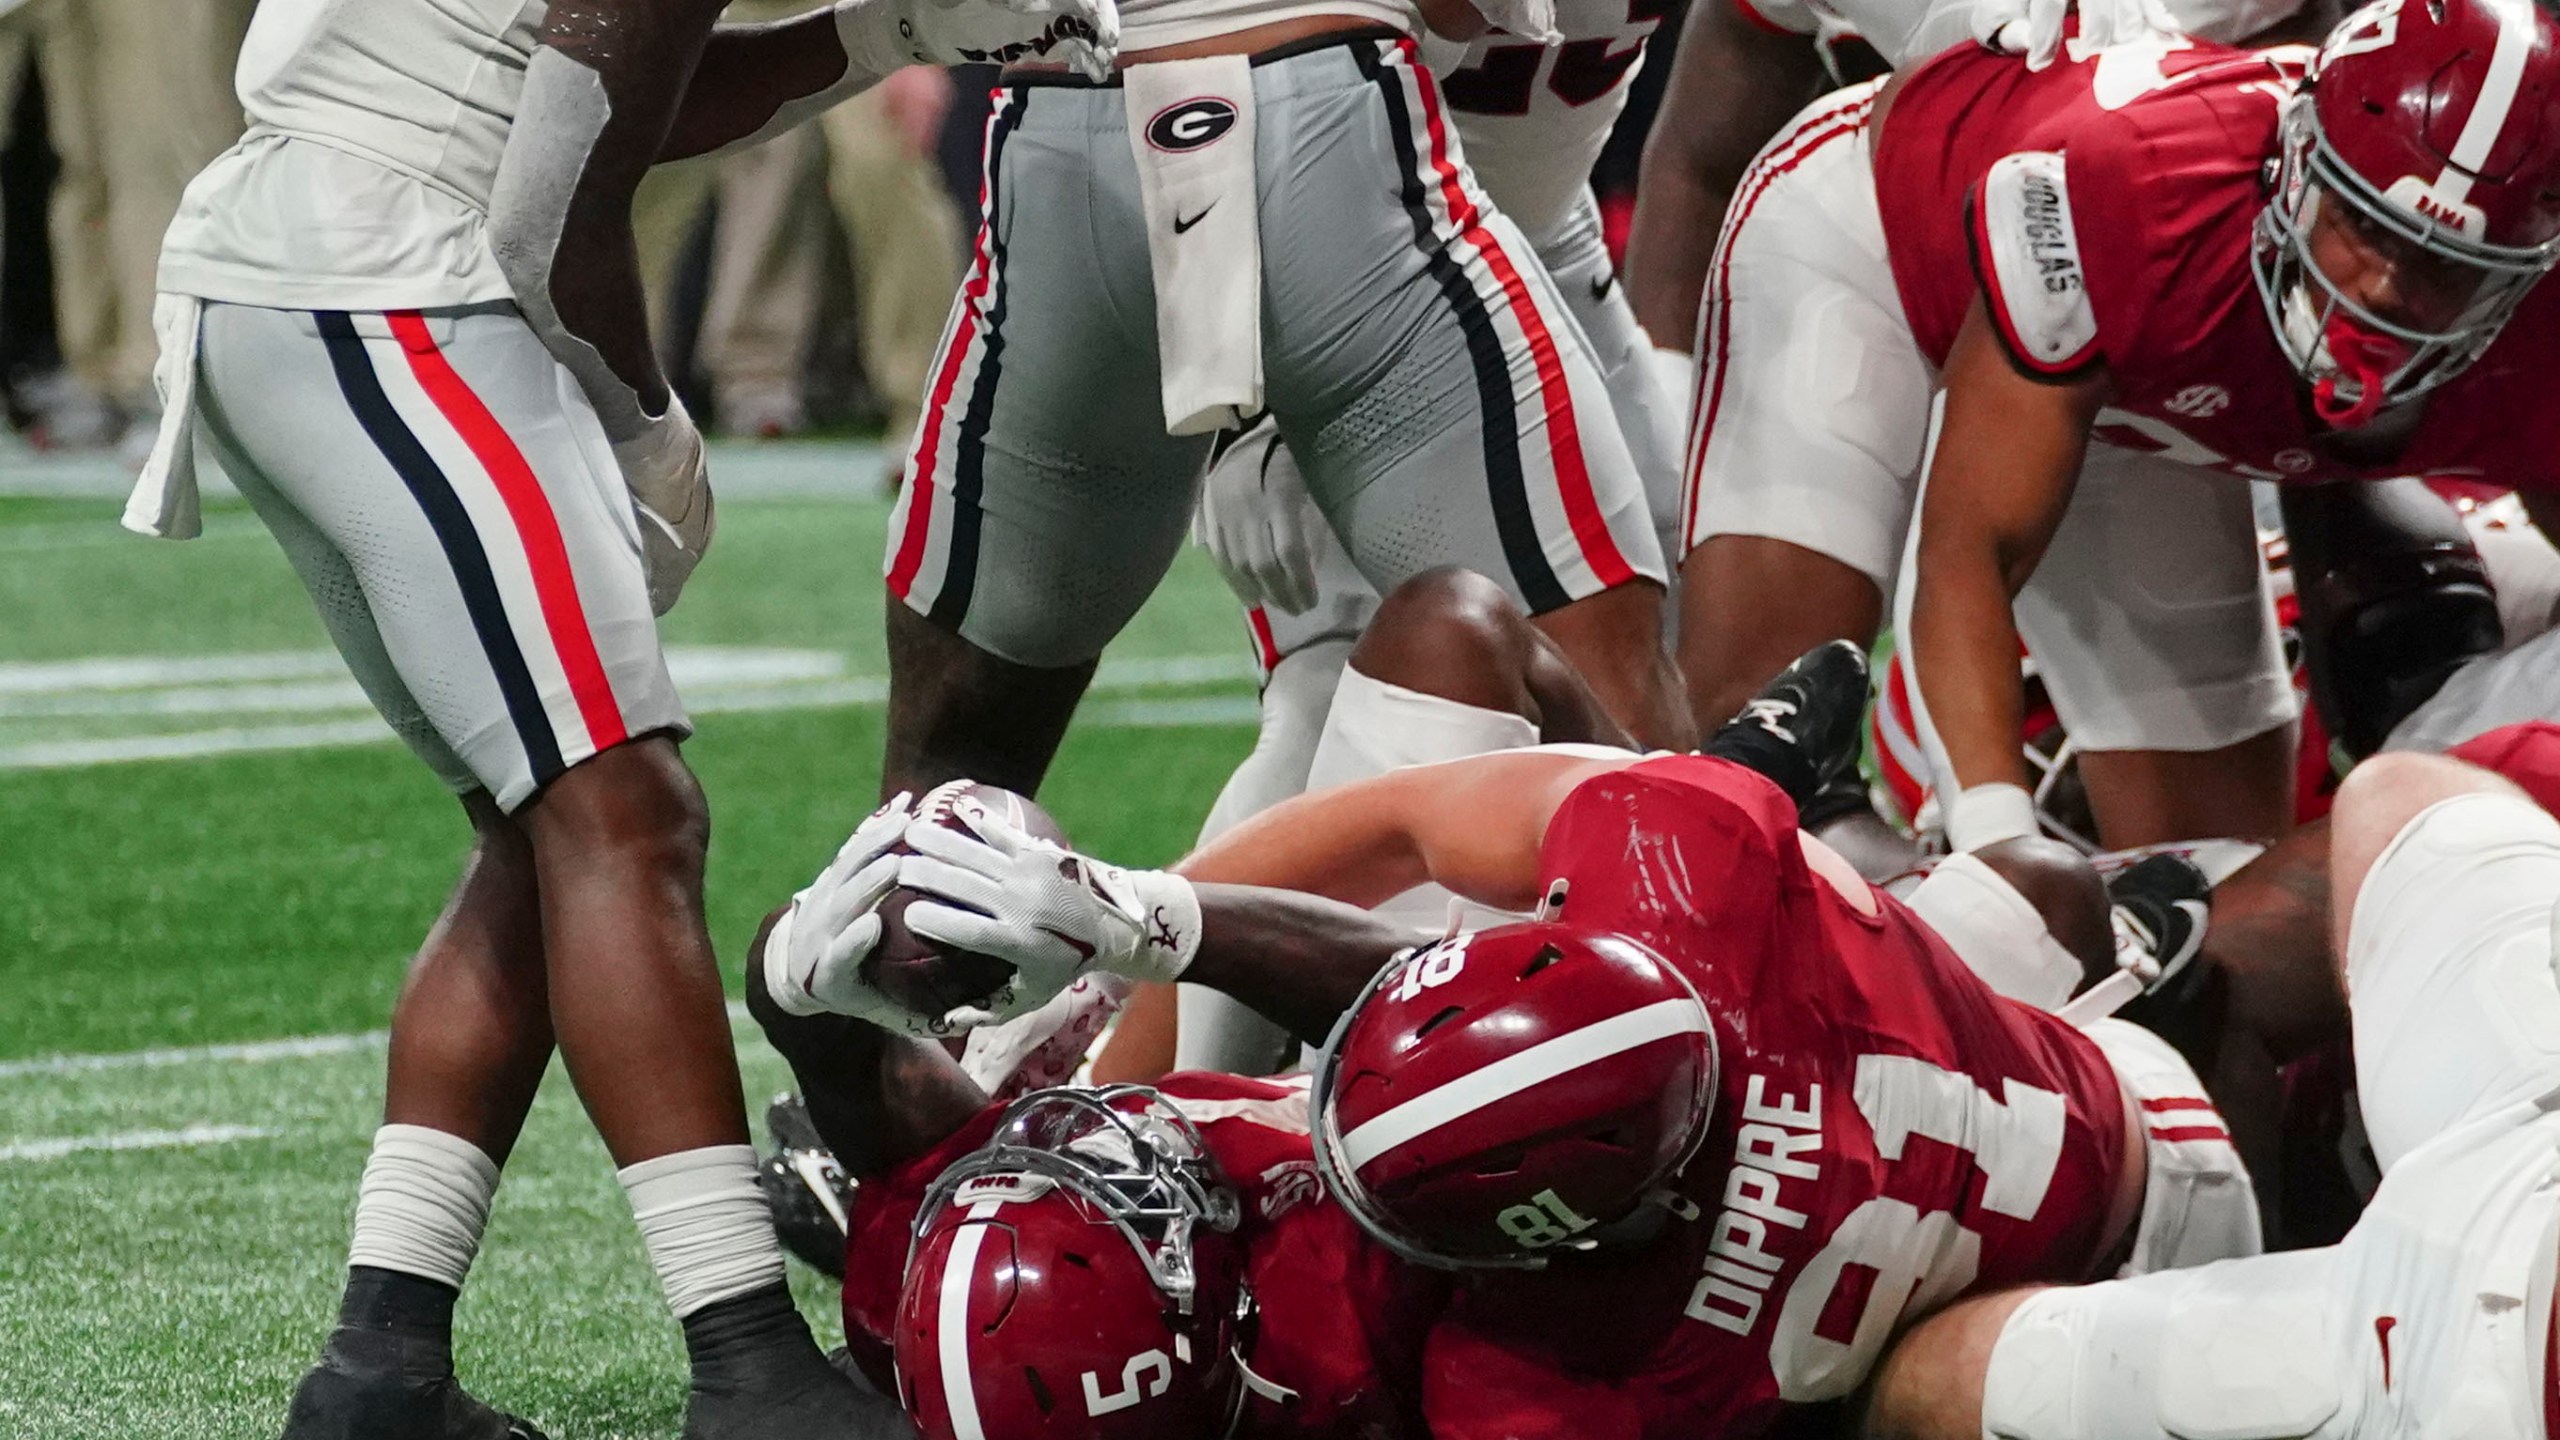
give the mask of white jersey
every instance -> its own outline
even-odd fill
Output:
[[[1671,11],[1671,0],[1557,0],[1556,26],[1565,38],[1557,45],[1544,47],[1491,33],[1468,46],[1460,63],[1441,69],[1441,85],[1470,167],[1494,203],[1537,246],[1544,246],[1563,227],[1625,105],[1649,37]]]
[[[1117,7],[1122,23],[1121,51],[1126,54],[1178,44],[1189,44],[1271,24],[1315,16],[1347,16],[1403,31],[1419,31],[1418,17],[1404,0],[1126,0]]]
[[[1974,0],[1720,0],[1738,6],[1744,15],[1768,27],[1809,36],[1858,35],[1896,69],[1931,57],[1954,44],[1971,42]],[[2188,35],[2221,43],[2238,43],[2296,12],[2302,0],[2163,0],[2170,18]]]
[[[435,307],[507,298],[510,292],[482,236],[488,200],[548,0],[263,0],[248,31],[235,78],[249,124],[246,134],[190,184],[164,246],[159,283],[163,291],[243,304],[359,310]]]

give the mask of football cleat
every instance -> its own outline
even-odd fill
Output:
[[[757,1181],[770,1207],[777,1236],[789,1253],[822,1273],[841,1279],[844,1273],[847,1224],[854,1185],[818,1134],[801,1098],[787,1093],[773,1099],[766,1113],[767,1128],[777,1149],[759,1161]]]
[[[319,1362],[303,1377],[292,1398],[281,1440],[547,1440],[543,1433],[524,1419],[493,1409],[466,1392],[452,1374],[449,1348],[444,1341],[393,1331],[342,1326],[332,1334]]]
[[[786,1287],[780,1283],[705,1307],[684,1318],[683,1329],[693,1368],[682,1440],[883,1440],[912,1433],[894,1402],[855,1382],[818,1350]]]
[[[1868,663],[1865,651],[1846,640],[1828,642],[1806,653],[1773,679],[1703,745],[1701,753],[1738,762],[1779,784],[1801,809],[1815,803],[1827,785],[1853,772],[1859,754],[1868,698]]]
[[[2110,878],[2108,885],[2118,967],[2142,982],[2143,994],[2156,994],[2173,985],[2201,951],[2207,931],[2211,885],[2202,868],[2182,854],[2166,852],[2151,855]]]

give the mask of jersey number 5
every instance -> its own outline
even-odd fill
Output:
[[[1944,1305],[1973,1281],[1979,1269],[1981,1238],[1950,1210],[1923,1212],[1905,1201],[1878,1196],[1852,1210],[1789,1288],[1772,1340],[1771,1363],[1783,1399],[1800,1404],[1845,1396],[1866,1376],[1905,1312]],[[2041,1206],[2059,1162],[2066,1118],[2061,1095],[2009,1079],[1997,1099],[1970,1077],[1906,1056],[1868,1055],[1859,1059],[1853,1096],[1883,1160],[1899,1161],[1913,1135],[1965,1149],[1982,1175],[1979,1208],[2011,1219],[2031,1220]],[[1845,1342],[1816,1332],[1852,1266],[1870,1279],[1851,1337]]]

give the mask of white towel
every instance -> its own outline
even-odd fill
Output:
[[[130,531],[161,538],[192,539],[202,532],[195,450],[197,356],[204,302],[196,297],[162,293],[155,298],[153,317],[158,352],[153,381],[162,401],[161,423],[149,456],[129,498],[120,523]]]
[[[1168,434],[1191,435],[1239,427],[1263,408],[1260,262],[1253,89],[1249,60],[1241,55],[1136,65],[1122,72],[1129,135],[1140,187],[1155,292],[1163,403]]]

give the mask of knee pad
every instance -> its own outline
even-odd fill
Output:
[[[1985,1377],[1982,1430],[1987,1440],[2292,1440],[2318,1434],[2343,1402],[2326,1315],[2325,1266],[2335,1258],[2325,1251],[2230,1262],[2198,1270],[2040,1292],[2011,1315],[1994,1345]]]
[[[2353,485],[2284,488],[2281,499],[2301,613],[2300,631],[2313,701],[2327,730],[2353,759],[2376,752],[2393,727],[2432,695],[2464,661],[2499,649],[2504,633],[2486,564],[2453,508],[2416,479]]]
[[[1204,844],[1247,819],[1304,792],[1338,684],[1353,643],[1349,639],[1329,639],[1306,645],[1277,661],[1262,688],[1260,728],[1254,748],[1231,775],[1203,823],[1199,841]]]
[[[1409,765],[1431,763],[1539,744],[1538,728],[1524,716],[1480,707],[1377,680],[1353,666],[1345,666],[1308,776],[1308,789],[1315,790],[1367,778]]]

